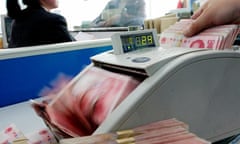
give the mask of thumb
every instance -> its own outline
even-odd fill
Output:
[[[183,34],[187,37],[193,36],[194,35],[211,26],[211,24],[210,26],[211,22],[207,15],[201,14],[203,15],[201,15],[195,20],[193,20],[193,21],[187,29],[183,31]]]
[[[239,26],[240,22],[240,18],[235,19],[232,23],[234,24],[238,24]]]

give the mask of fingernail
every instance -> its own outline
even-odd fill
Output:
[[[189,34],[189,28],[185,29],[183,32],[184,36],[188,36]]]

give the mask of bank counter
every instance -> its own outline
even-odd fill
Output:
[[[239,51],[228,50],[220,51],[205,49],[173,48],[163,48],[156,46],[149,50],[143,50],[119,54],[119,50],[115,55],[110,39],[93,42],[64,44],[39,47],[35,50],[20,50],[13,53],[6,51],[2,52],[0,56],[1,76],[0,88],[1,86],[1,107],[0,111],[1,119],[0,128],[2,128],[11,120],[19,125],[20,129],[24,129],[27,132],[45,126],[43,123],[29,107],[27,100],[31,98],[36,98],[39,90],[55,77],[60,72],[73,76],[78,74],[85,66],[91,63],[93,66],[110,71],[117,71],[124,74],[131,75],[136,77],[141,76],[146,77],[128,96],[103,122],[96,130],[94,134],[102,133],[135,127],[144,124],[159,120],[171,118],[176,118],[190,125],[190,130],[199,136],[212,142],[215,142],[240,133],[240,114],[239,110],[240,92],[239,85],[240,79],[239,75],[240,71],[240,55]],[[34,127],[26,126],[29,119],[34,123]],[[9,105],[14,103],[19,103],[15,105]],[[21,117],[26,117],[21,121]],[[27,101],[22,103],[21,101]]]
[[[43,127],[46,127],[42,121],[35,113],[30,106],[29,99],[40,99],[39,94],[41,90],[45,87],[51,87],[51,81],[57,78],[58,74],[63,74],[66,76],[73,77],[77,75],[80,71],[90,64],[90,57],[99,53],[112,49],[111,43],[111,39],[103,39],[99,40],[96,40],[64,43],[48,45],[30,47],[26,47],[13,49],[0,49],[0,68],[1,66],[0,75],[0,100],[0,113],[1,117],[0,124],[0,129],[3,130],[7,126],[13,123],[20,129],[25,133],[31,132]],[[29,126],[29,123],[33,124],[33,126]]]

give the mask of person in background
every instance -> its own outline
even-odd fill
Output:
[[[240,22],[240,1],[238,0],[209,0],[203,4],[192,16],[192,19],[194,19],[193,23],[184,31],[184,35],[188,37],[192,36],[207,28],[220,25],[227,24],[239,24]]]
[[[38,45],[49,44],[74,41],[75,40],[68,31],[66,21],[64,17],[60,15],[56,14],[50,12],[50,10],[58,7],[58,3],[57,0],[23,0],[23,5],[24,3],[27,7],[22,10],[19,5],[18,0],[7,0],[7,12],[9,17],[13,19],[12,29],[11,34],[9,46],[11,48],[27,46],[33,46]]]
[[[146,16],[145,7],[145,0],[112,0],[108,2],[101,14],[94,20],[93,21],[91,25],[93,27],[118,27],[137,26],[141,26],[144,24],[144,20]]]
[[[144,0],[127,0],[124,8],[121,14],[120,23],[124,24],[121,26],[133,26],[137,25],[139,26],[143,26],[146,15],[145,6],[146,5]]]
[[[183,0],[179,0],[177,4],[177,8],[184,8],[184,1]]]
[[[116,11],[119,11],[117,10],[121,9],[121,5],[124,5],[121,2],[121,0],[110,0],[106,5],[100,14],[100,15],[97,16],[91,23],[91,27],[104,27],[105,24],[107,20],[105,20],[109,17],[111,17],[115,15]]]

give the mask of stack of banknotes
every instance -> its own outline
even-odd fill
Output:
[[[80,137],[63,139],[58,143],[63,144],[208,144],[212,143],[199,137],[193,133],[189,131],[189,128],[187,124],[174,118],[170,119],[168,119],[154,122],[133,128],[134,129],[123,130],[111,133],[97,134],[89,136]]]
[[[185,37],[183,34],[183,30],[187,28],[193,21],[194,20],[188,19],[181,19],[181,20],[172,25],[160,34],[160,46],[163,47],[178,47],[199,48],[208,48],[218,50],[231,49],[234,42],[240,30],[238,25],[230,24],[232,25],[222,25],[206,29],[194,36],[190,37]]]
[[[130,76],[112,72],[96,67],[90,65],[81,72],[74,78],[59,92],[48,102],[39,102],[33,101],[32,105],[37,114],[44,119],[45,123],[50,127],[58,139],[69,137],[84,136],[92,134],[95,130],[112,111],[139,85],[140,81]]]

